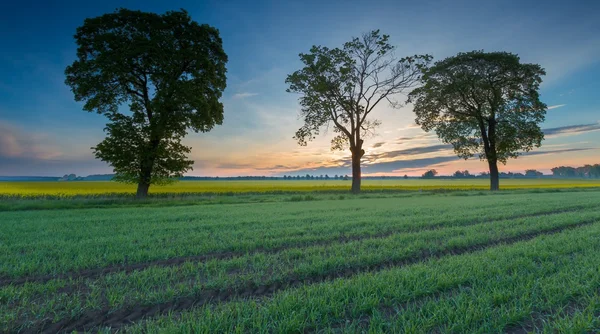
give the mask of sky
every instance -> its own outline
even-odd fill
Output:
[[[208,133],[190,133],[183,142],[192,148],[190,158],[196,162],[188,175],[209,176],[327,174],[351,174],[348,151],[330,151],[331,130],[304,147],[298,145],[292,136],[303,123],[299,116],[298,94],[286,93],[285,77],[302,67],[298,54],[309,50],[312,45],[335,47],[374,28],[389,35],[397,56],[431,53],[436,61],[470,50],[506,51],[518,54],[523,62],[540,64],[547,72],[541,87],[541,100],[549,106],[542,128],[546,132],[542,147],[500,166],[501,171],[522,172],[530,167],[549,174],[552,167],[564,165],[578,166],[600,162],[600,1],[349,1],[111,1],[17,1],[5,0],[0,6],[0,176],[60,176],[71,173],[82,175],[112,173],[110,165],[94,158],[91,148],[103,139],[106,120],[103,116],[84,111],[64,82],[64,69],[75,60],[74,32],[85,18],[102,15],[121,7],[161,13],[185,8],[196,22],[209,24],[219,29],[229,61],[227,65],[227,87],[223,96],[225,122]],[[411,104],[397,110],[381,103],[372,116],[382,122],[375,135],[366,139],[363,175],[419,175],[428,169],[436,169],[441,175],[467,169],[473,173],[487,170],[487,164],[476,158],[465,160],[457,158],[449,146],[439,141],[434,133],[426,133],[415,125]]]

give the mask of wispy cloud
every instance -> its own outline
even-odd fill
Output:
[[[582,124],[559,127],[554,128],[542,129],[546,137],[555,137],[565,135],[579,134],[594,131],[600,130],[600,122],[598,123]]]
[[[233,95],[233,98],[236,99],[243,99],[259,95],[256,93],[242,92],[244,93],[237,93]]]
[[[446,151],[450,152],[453,146],[445,144],[436,144],[438,145],[423,146],[385,152],[377,154],[370,154],[364,158],[370,161],[375,161],[383,159],[390,159],[409,156]]]
[[[567,105],[565,104],[558,104],[560,105],[555,105],[547,107],[547,110],[551,110],[556,109]]]
[[[412,123],[408,125],[397,129],[399,131],[410,130],[415,129],[419,129],[422,127],[414,123]]]
[[[559,154],[562,153],[575,152],[592,150],[596,150],[599,148],[571,148],[567,149],[552,150],[544,151],[534,151],[526,152],[521,155],[525,156],[540,155]]]
[[[384,145],[386,143],[384,142],[379,142],[375,143],[372,147],[373,148],[378,148]]]
[[[42,136],[29,133],[19,128],[6,123],[0,122],[0,162],[4,159],[14,159],[18,158],[21,159],[28,158],[26,159],[46,160],[55,158],[61,155],[61,153],[51,147]]]
[[[423,133],[413,136],[405,136],[397,138],[397,142],[402,144],[403,143],[410,141],[418,141],[431,140],[436,138],[437,137],[435,133]]]

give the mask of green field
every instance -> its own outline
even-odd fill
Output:
[[[149,194],[157,196],[195,194],[219,194],[309,192],[337,192],[349,190],[352,181],[334,180],[292,180],[269,180],[265,181],[183,181],[164,186],[152,186]],[[0,197],[34,198],[47,197],[65,198],[74,197],[107,197],[118,195],[134,195],[136,191],[136,185],[113,182],[93,181],[77,181],[73,182],[0,182]],[[489,179],[416,179],[370,180],[362,181],[362,189],[368,191],[408,191],[449,189],[450,190],[484,190],[489,189]],[[600,179],[501,179],[501,189],[575,188],[581,188],[600,187]]]
[[[503,192],[496,194],[473,192],[422,195],[400,193],[383,196],[315,195],[317,200],[178,206],[166,200],[147,207],[117,207],[6,211],[0,213],[0,332],[28,332],[115,331],[139,333],[209,333],[396,332],[511,333],[532,332],[592,333],[600,331],[600,190],[573,191],[564,189],[559,192]]]

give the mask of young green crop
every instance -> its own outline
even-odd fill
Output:
[[[375,331],[412,331],[420,327],[435,331],[495,332],[528,325],[528,321],[541,329],[548,320],[557,324],[547,329],[593,328],[593,290],[600,266],[596,258],[600,228],[600,195],[599,191],[528,194],[516,193],[488,196],[447,196],[441,195],[381,198],[323,199],[312,202],[285,202],[187,206],[0,212],[0,331],[33,331],[43,324],[77,319],[81,315],[98,319],[141,307],[168,309],[173,302],[184,300],[190,303],[179,311],[151,322],[130,327],[126,331],[203,332]],[[132,272],[101,272],[109,265],[142,263]],[[39,282],[11,284],[12,279],[49,274],[72,276],[47,277]],[[205,254],[215,256],[184,263],[151,262]],[[87,278],[78,276],[78,269],[99,269]],[[567,300],[548,298],[552,291],[565,293]],[[223,302],[205,297],[224,295],[229,295]],[[267,290],[275,291],[275,295],[261,296]],[[190,309],[194,301],[201,301],[200,306]],[[460,255],[435,259],[454,252]],[[567,304],[573,311],[560,311]],[[519,242],[523,238],[533,241]]]
[[[569,213],[481,223],[470,226],[449,227],[437,230],[395,234],[388,237],[297,249],[289,249],[273,254],[259,254],[243,256],[229,260],[214,260],[198,264],[191,263],[172,268],[151,268],[139,272],[108,275],[96,280],[58,283],[61,287],[76,284],[79,291],[88,291],[83,295],[62,293],[46,294],[53,297],[48,299],[38,297],[45,290],[41,285],[29,284],[20,289],[12,287],[0,290],[0,298],[14,302],[9,308],[1,311],[10,316],[11,323],[20,318],[43,318],[48,316],[45,312],[49,311],[61,317],[68,317],[80,314],[86,310],[108,307],[114,309],[137,305],[150,305],[202,293],[207,290],[236,291],[248,286],[283,284],[296,280],[307,281],[324,279],[337,272],[350,270],[357,272],[384,265],[391,265],[424,257],[438,256],[456,250],[464,250],[533,233],[541,233],[559,228],[600,221],[600,212],[591,210],[579,213]],[[55,282],[49,288],[57,287]],[[101,296],[107,299],[104,303]]]
[[[525,324],[533,315],[558,309],[573,300],[586,300],[578,297],[584,292],[600,287],[597,270],[600,266],[600,257],[596,256],[600,248],[600,223],[587,227],[512,245],[503,246],[467,255],[447,257],[408,267],[389,270],[375,274],[367,273],[355,277],[287,290],[259,303],[253,300],[239,301],[202,307],[192,311],[145,322],[126,328],[124,332],[139,333],[159,333],[173,332],[186,333],[219,331],[236,333],[257,332],[347,331],[354,332],[358,330],[392,332],[396,330],[410,332],[435,331],[490,333],[502,331]]]
[[[427,227],[446,226],[567,210],[574,210],[598,206],[600,195],[596,191],[575,196],[551,194],[499,196],[463,199],[452,197],[434,196],[426,198],[382,199],[364,199],[340,201],[325,201],[306,203],[277,203],[229,205],[226,210],[219,206],[210,206],[155,208],[97,209],[9,212],[4,213],[0,238],[0,278],[47,274],[127,263],[133,263],[219,252],[246,252],[258,249],[271,249],[337,240],[341,237],[365,237],[387,233],[418,230]]]

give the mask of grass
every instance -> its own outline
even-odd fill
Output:
[[[476,332],[484,333],[529,331],[598,332],[600,280],[600,191],[592,190],[537,193],[513,191],[484,197],[468,191],[464,197],[441,194],[396,196],[371,194],[361,197],[319,194],[275,195],[272,202],[241,202],[227,204],[175,206],[173,202],[155,200],[151,206],[107,206],[99,208],[23,210],[0,213],[0,332],[94,330],[154,333],[183,332]]]
[[[151,186],[150,191],[151,196],[164,198],[197,195],[225,195],[254,194],[276,194],[305,192],[318,193],[345,192],[349,190],[352,181],[332,180],[291,181],[275,180],[266,181],[183,181],[164,186]],[[137,189],[135,185],[104,181],[78,181],[76,182],[0,182],[0,197],[5,199],[16,198],[46,198],[55,199],[79,197],[87,198],[132,197]],[[423,191],[456,190],[489,190],[489,179],[436,179],[432,180],[414,179],[400,180],[364,180],[362,186],[363,191]],[[600,180],[572,179],[501,179],[501,189],[541,189],[596,188],[600,187]]]

